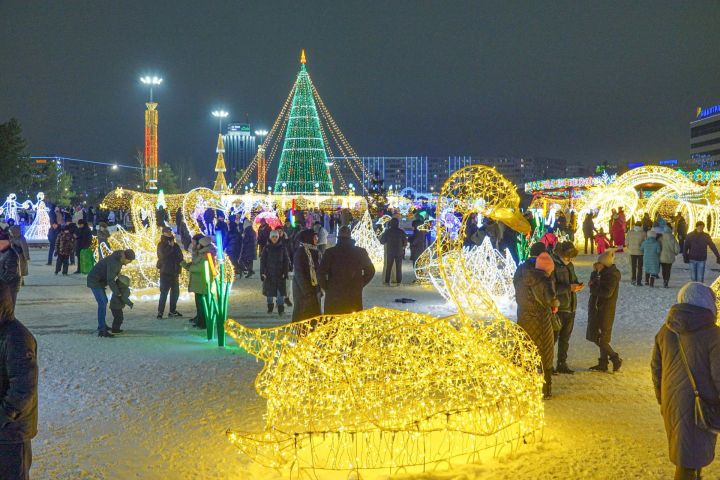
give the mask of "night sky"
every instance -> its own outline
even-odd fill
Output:
[[[227,1],[51,1],[0,0],[0,123],[14,116],[22,122],[32,155],[55,153],[78,158],[132,164],[131,153],[143,144],[143,112],[148,93],[137,78],[144,74],[160,74],[165,80],[156,94],[160,113],[160,161],[189,157],[211,175],[218,126],[210,111],[221,106],[231,112],[229,120],[244,121],[247,113],[254,128],[270,128],[294,81],[301,47],[307,49],[309,74],[342,130],[360,155],[509,155],[550,156],[588,164],[688,157],[689,128],[696,106],[720,103],[720,1],[667,2],[652,1],[530,2],[393,1],[389,2]]]

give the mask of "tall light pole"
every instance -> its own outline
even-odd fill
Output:
[[[265,154],[265,146],[263,141],[268,132],[267,130],[255,130],[254,134],[262,139],[258,145],[256,155],[258,160],[257,165],[257,174],[258,192],[264,193],[266,189],[266,170],[267,168]]]
[[[230,114],[226,111],[222,110],[216,110],[211,113],[213,117],[218,118],[219,124],[219,132],[216,151],[217,155],[215,169],[216,174],[216,179],[214,183],[213,190],[219,192],[225,192],[229,190],[224,174],[226,167],[224,159],[224,151],[225,153],[222,131],[222,120]]]
[[[263,129],[259,129],[254,131],[255,135],[261,138],[259,144],[261,144],[264,142],[264,138],[266,137],[269,132],[268,131]]]
[[[145,76],[140,78],[141,83],[150,87],[150,96],[149,101],[146,105],[145,118],[145,185],[148,190],[157,190],[158,174],[158,118],[157,103],[153,102],[153,87],[158,86],[162,83],[163,79],[156,76]]]
[[[222,123],[223,119],[227,117],[229,114],[229,112],[222,110],[216,110],[212,112],[212,116],[216,118],[218,118],[219,124],[219,133],[222,134]]]

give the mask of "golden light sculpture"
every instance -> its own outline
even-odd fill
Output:
[[[229,191],[229,189],[225,178],[226,166],[224,158],[224,153],[225,151],[222,133],[219,133],[216,150],[217,156],[214,170],[217,175],[214,184],[213,191],[225,193]]]
[[[470,283],[477,292],[453,292],[467,285],[451,277],[471,266],[453,256],[463,250],[456,233],[438,221],[438,269],[459,309],[458,316],[440,318],[404,311],[375,308],[346,315],[325,316],[270,329],[247,328],[229,318],[225,329],[242,348],[266,363],[255,381],[257,393],[267,400],[266,426],[262,432],[227,431],[230,441],[261,465],[319,478],[336,471],[355,472],[363,477],[447,468],[453,463],[473,462],[534,440],[543,423],[541,363],[535,346],[521,328],[501,315],[485,285]],[[513,186],[493,169],[477,168],[456,172],[442,191],[454,206],[504,220],[518,228],[525,229],[515,210],[519,201]],[[475,312],[465,312],[470,301],[475,301]]]
[[[158,174],[158,113],[157,109],[158,103],[150,101],[146,103],[145,120],[145,181],[147,190],[157,190]]]
[[[495,455],[498,449],[514,450],[522,443],[532,441],[543,423],[542,379],[537,373],[539,359],[532,343],[512,322],[498,322],[489,327],[477,328],[458,317],[443,318],[376,307],[353,314],[318,318],[271,329],[249,329],[229,319],[226,332],[243,348],[266,363],[254,383],[259,394],[267,400],[266,429],[259,433],[228,430],[229,440],[259,464],[274,468],[288,467],[293,472],[313,471],[314,479],[329,471],[357,471],[364,475],[419,471],[480,460],[483,455]]]
[[[351,234],[356,243],[356,246],[361,247],[367,250],[369,256],[376,268],[382,268],[384,261],[384,247],[380,242],[376,233],[369,211],[366,209],[361,219],[353,228]]]

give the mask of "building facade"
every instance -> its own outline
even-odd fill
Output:
[[[227,133],[223,136],[225,151],[224,155],[227,170],[226,177],[230,183],[234,184],[238,172],[244,171],[253,159],[257,151],[256,138],[253,134],[249,124],[245,123],[229,123],[227,127]]]
[[[696,118],[690,123],[690,157],[695,160],[700,168],[704,168],[716,166],[720,164],[720,105],[716,105],[711,107],[705,108],[698,107],[696,114]]]

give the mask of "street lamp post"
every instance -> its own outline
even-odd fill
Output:
[[[261,129],[257,129],[259,130],[255,130],[254,132],[256,136],[260,137],[260,141],[259,143],[260,145],[263,144],[265,138],[269,132],[267,130]]]
[[[216,118],[218,118],[219,126],[219,133],[223,134],[222,133],[222,122],[224,118],[228,117],[229,113],[229,112],[222,110],[216,110],[212,112],[212,116]]]
[[[145,178],[144,178],[147,190],[157,190],[158,174],[158,118],[157,103],[153,101],[153,87],[158,86],[162,83],[163,79],[156,76],[145,76],[140,78],[141,83],[149,87],[150,91],[149,101],[146,105],[145,118]]]

